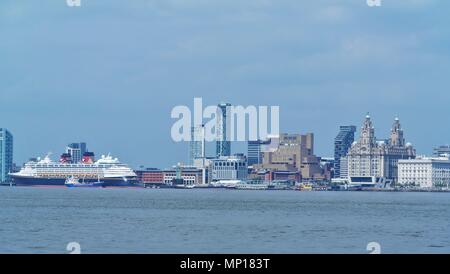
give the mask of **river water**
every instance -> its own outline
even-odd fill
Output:
[[[372,242],[379,243],[382,253],[450,253],[450,193],[319,192],[271,191],[246,191],[211,189],[178,190],[170,189],[81,189],[0,187],[0,253],[69,253],[66,249],[69,243],[75,242],[80,245],[82,253],[249,253],[253,254],[278,253],[368,253],[367,245]]]

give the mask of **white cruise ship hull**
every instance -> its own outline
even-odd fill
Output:
[[[25,177],[18,177],[12,176],[14,184],[17,186],[64,186],[65,184],[66,178],[47,178]],[[103,187],[143,187],[143,185],[137,182],[136,178],[103,178],[100,180],[104,183]],[[85,179],[84,181],[87,183],[94,183],[98,181],[98,179]]]

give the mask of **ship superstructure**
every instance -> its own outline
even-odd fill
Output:
[[[46,185],[64,185],[67,178],[74,177],[84,180],[86,182],[94,182],[101,180],[105,186],[137,186],[136,175],[134,171],[125,164],[121,163],[118,158],[114,158],[110,155],[103,155],[95,162],[94,154],[90,152],[86,152],[83,156],[82,161],[74,164],[71,159],[70,154],[66,153],[62,154],[59,162],[52,161],[49,154],[42,159],[38,159],[32,160],[25,164],[23,168],[18,173],[11,173],[10,175],[17,186]]]

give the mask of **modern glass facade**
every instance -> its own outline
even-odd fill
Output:
[[[262,164],[263,162],[263,146],[271,145],[270,144],[270,140],[268,141],[256,140],[258,141],[248,141],[247,146],[247,153],[248,165],[251,166],[258,164]]]
[[[73,163],[78,163],[82,161],[84,153],[88,152],[87,151],[87,148],[86,143],[82,142],[80,143],[73,143],[68,145],[66,149],[66,153],[70,154]]]
[[[223,103],[218,105],[217,126],[217,130],[216,153],[216,157],[229,156],[231,155],[231,143],[228,138],[232,137],[228,135],[230,130],[228,126],[229,124],[229,120],[230,110],[231,104],[227,103]]]
[[[248,158],[248,165],[251,166],[255,165],[256,164],[261,164],[262,162],[262,157],[261,146],[260,141],[248,141],[247,147],[248,153],[247,152]]]
[[[7,130],[3,128],[0,128],[0,182],[3,183],[10,181],[10,178],[8,174],[12,171],[13,165],[13,137],[11,133]]]
[[[191,166],[195,165],[195,159],[204,158],[205,156],[205,138],[204,125],[193,127],[191,129],[191,138],[189,150],[189,163]]]
[[[341,178],[341,158],[345,157],[352,145],[355,140],[356,126],[341,126],[339,133],[335,139],[335,151],[334,156],[335,160],[334,167],[334,178]]]

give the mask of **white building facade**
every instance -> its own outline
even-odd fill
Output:
[[[210,168],[211,170],[211,181],[236,180],[246,180],[248,175],[248,169],[247,160],[245,156],[230,156],[226,157],[219,157],[221,158],[211,160]]]
[[[368,177],[389,179],[396,183],[398,176],[398,161],[404,159],[415,159],[416,153],[411,144],[405,142],[402,129],[398,118],[396,118],[391,131],[390,139],[381,141],[377,140],[375,136],[375,130],[370,117],[368,114],[361,129],[360,139],[356,142],[354,142],[347,155],[348,178],[357,177],[363,178]]]
[[[200,125],[202,126],[196,126],[191,128],[191,139],[189,147],[189,164],[195,166],[198,161],[197,160],[203,161],[205,157],[205,129],[204,125]]]
[[[399,176],[398,182],[400,186],[413,187],[417,187],[425,189],[438,188],[436,189],[448,188],[450,183],[450,162],[449,158],[424,158],[426,157],[409,160],[401,160],[398,162]]]
[[[348,165],[348,158],[346,157],[342,157],[340,160],[340,168],[339,166],[340,171],[339,178],[342,179],[347,179],[349,178]]]

